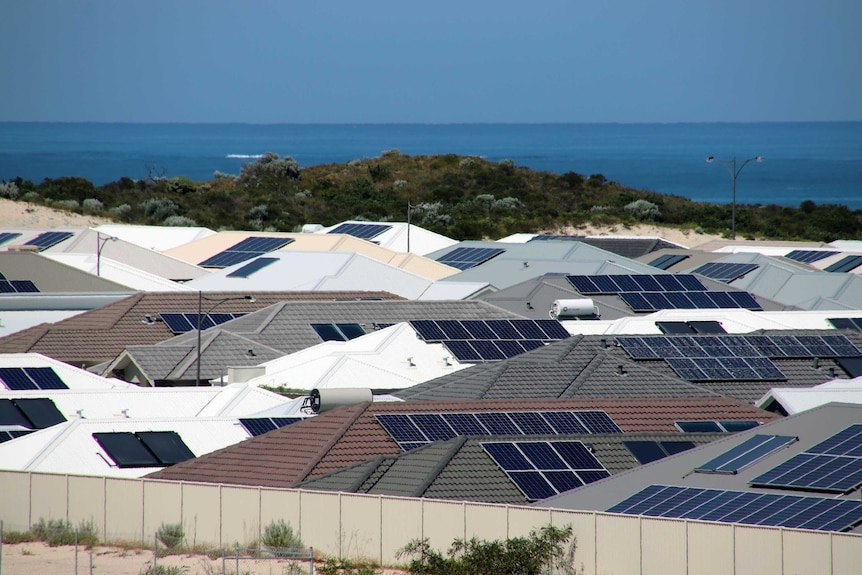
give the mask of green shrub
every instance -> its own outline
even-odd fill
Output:
[[[280,520],[272,522],[266,526],[262,542],[267,548],[304,548],[305,546],[300,537],[294,533],[291,525],[283,520]]]
[[[150,198],[139,203],[137,207],[147,216],[159,221],[163,220],[169,216],[176,214],[180,207],[172,201],[166,198]]]
[[[82,205],[84,210],[90,212],[101,212],[104,207],[103,203],[99,200],[95,198],[88,198],[84,199]]]
[[[71,523],[63,519],[52,520],[41,519],[31,527],[31,531],[38,540],[47,542],[49,546],[72,545],[76,543],[90,547],[98,543],[98,535],[94,521],[81,521],[76,530]]]
[[[167,566],[161,565],[153,566],[151,565],[144,570],[140,572],[140,575],[182,575],[188,572],[188,567],[184,566]]]
[[[4,531],[2,534],[2,542],[5,544],[12,544],[37,541],[39,540],[35,534],[32,531],[29,530],[25,531]]]
[[[321,575],[378,575],[380,572],[379,566],[375,563],[366,561],[352,561],[348,559],[336,559],[330,558],[325,561],[323,565],[317,566],[316,569]]]
[[[132,208],[129,204],[125,203],[110,209],[109,212],[116,217],[122,219],[128,218],[131,214]]]
[[[162,223],[163,226],[174,227],[194,227],[198,225],[193,219],[183,216],[177,215],[173,215],[167,217]]]
[[[79,208],[79,201],[72,199],[67,199],[63,200],[57,200],[53,202],[53,206],[72,210]]]
[[[162,523],[157,531],[157,537],[160,542],[165,545],[168,549],[172,549],[178,546],[183,542],[184,536],[184,528],[182,523],[178,523],[168,524]]]
[[[624,210],[639,220],[657,220],[661,215],[659,207],[653,203],[643,199],[638,199],[624,206]]]
[[[4,198],[14,200],[18,198],[19,194],[19,188],[15,182],[5,182],[0,184],[0,198]]]

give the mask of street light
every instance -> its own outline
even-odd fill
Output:
[[[97,276],[100,276],[100,261],[101,253],[105,245],[109,241],[116,241],[119,239],[115,236],[105,236],[104,239],[98,230],[97,233]]]
[[[202,301],[207,301],[216,302],[206,312],[207,317],[212,312],[220,305],[228,301],[241,300],[246,300],[253,304],[256,299],[250,295],[222,298],[209,298],[202,295],[202,291],[198,290],[198,297],[197,332],[196,373],[196,386],[200,386],[201,372],[201,357],[202,353],[201,344],[202,319],[203,315],[202,310]]]
[[[735,241],[735,224],[736,190],[736,180],[739,174],[746,165],[752,161],[761,162],[765,159],[761,156],[757,156],[744,160],[737,169],[737,160],[735,156],[731,160],[719,159],[713,156],[710,156],[705,159],[709,163],[716,161],[725,166],[728,170],[732,179],[732,216],[731,239]]]

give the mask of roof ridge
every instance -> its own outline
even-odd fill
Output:
[[[590,360],[572,380],[568,386],[560,393],[558,397],[574,397],[575,393],[581,386],[588,377],[592,375],[607,358],[607,352],[602,350]]]
[[[317,452],[316,456],[309,461],[298,473],[296,483],[304,481],[320,462],[324,457],[328,455],[333,446],[349,431],[355,422],[363,415],[364,415],[373,402],[362,402],[363,408],[356,411],[352,417],[347,418],[337,432],[332,434],[330,438]],[[356,406],[346,406],[342,409],[349,410]]]
[[[455,455],[459,452],[468,438],[466,435],[456,436],[456,437],[449,448],[438,459],[436,464],[427,474],[425,478],[415,489],[410,495],[414,497],[422,497],[424,494],[436,480]]]

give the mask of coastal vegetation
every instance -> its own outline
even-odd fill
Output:
[[[195,182],[186,178],[152,174],[140,181],[124,177],[99,187],[81,177],[50,178],[37,183],[19,178],[0,184],[0,197],[82,214],[105,216],[123,223],[275,231],[299,231],[306,222],[331,225],[344,220],[403,221],[410,220],[419,226],[458,239],[494,239],[518,232],[550,232],[586,224],[623,226],[644,222],[727,235],[731,226],[731,205],[691,201],[686,198],[623,186],[599,174],[583,175],[571,171],[560,175],[516,166],[510,159],[492,163],[480,158],[454,155],[407,156],[394,149],[382,152],[379,157],[358,159],[342,164],[327,164],[302,168],[291,158],[269,153],[243,166],[238,175],[215,173],[211,181]],[[862,211],[808,200],[797,206],[737,204],[736,209],[736,230],[738,238],[832,241],[836,239],[862,239]]]

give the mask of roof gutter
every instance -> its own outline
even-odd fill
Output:
[[[0,311],[36,311],[59,310],[88,310],[104,306],[133,295],[138,292],[112,292],[90,293],[57,292],[47,293],[0,293]]]

